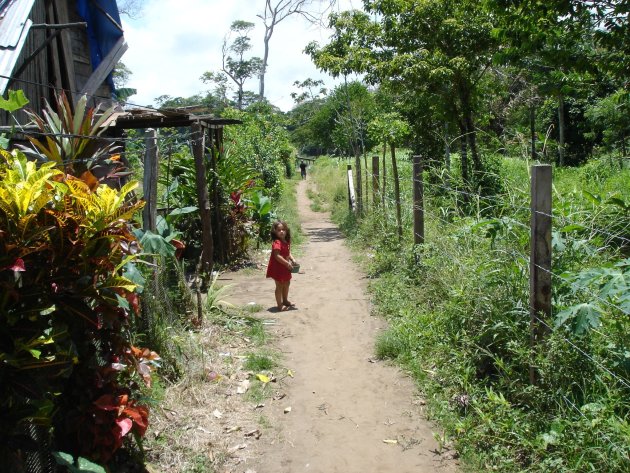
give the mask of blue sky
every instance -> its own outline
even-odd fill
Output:
[[[222,40],[234,19],[254,22],[257,26],[250,34],[254,48],[251,54],[262,57],[262,45],[263,31],[260,20],[256,16],[264,6],[264,0],[146,0],[143,15],[135,20],[122,17],[125,37],[129,47],[122,60],[133,73],[127,86],[138,89],[138,94],[130,98],[131,103],[142,105],[155,105],[154,99],[161,95],[188,97],[206,91],[209,87],[201,82],[200,77],[204,72],[220,69]],[[288,18],[278,25],[271,40],[268,72],[266,78],[266,94],[269,101],[286,112],[294,104],[289,94],[296,89],[292,85],[294,81],[309,78],[321,78],[329,88],[335,85],[333,79],[318,71],[303,50],[310,41],[327,42],[330,32],[311,26],[298,16]],[[361,8],[361,0],[340,0],[337,9]],[[248,90],[258,91],[257,80],[246,85]]]

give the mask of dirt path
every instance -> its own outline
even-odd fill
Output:
[[[431,427],[422,417],[423,402],[414,391],[413,383],[404,373],[384,362],[373,360],[375,336],[383,329],[384,321],[370,315],[369,301],[366,295],[364,277],[353,264],[349,250],[344,245],[342,236],[326,214],[311,212],[306,192],[307,181],[301,181],[298,187],[298,206],[303,228],[309,239],[300,258],[301,274],[294,275],[289,297],[297,306],[297,310],[280,313],[274,312],[273,281],[265,279],[261,273],[245,276],[234,275],[228,300],[238,304],[253,302],[263,305],[262,318],[274,321],[275,346],[283,353],[284,374],[289,368],[295,376],[282,379],[277,388],[286,395],[283,399],[266,401],[262,414],[270,419],[271,429],[260,439],[259,454],[242,465],[244,471],[263,473],[289,472],[346,473],[395,473],[456,472],[456,462],[438,454]]]

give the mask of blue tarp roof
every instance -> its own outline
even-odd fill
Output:
[[[102,61],[112,49],[119,39],[124,35],[120,27],[121,23],[116,0],[76,0],[78,13],[88,24],[87,32],[89,41],[92,65],[95,70]],[[113,91],[115,89],[111,73],[108,77],[108,82]]]

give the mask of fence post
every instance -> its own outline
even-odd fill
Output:
[[[423,163],[421,155],[413,155],[413,195],[414,235],[414,244],[423,244],[425,240],[424,221],[423,183]]]
[[[379,189],[380,184],[379,181],[379,156],[372,156],[372,179],[373,201],[373,205],[375,209],[380,204]]]
[[[533,165],[531,169],[531,216],[530,265],[530,344],[533,357],[538,345],[543,339],[548,331],[547,325],[551,315],[551,303],[552,281],[551,265],[552,195],[552,167],[548,165]],[[535,384],[537,380],[537,372],[532,363],[529,371],[531,384]]]
[[[143,186],[143,190],[145,203],[142,214],[143,218],[143,229],[156,232],[157,208],[157,192],[158,170],[158,156],[157,133],[155,129],[147,129],[145,135],[145,141],[146,149],[144,161]]]
[[[351,211],[356,212],[356,198],[354,188],[353,178],[352,171],[352,166],[347,164],[347,173],[348,191],[348,195],[349,207]]]
[[[202,231],[202,273],[208,273],[212,270],[213,264],[214,245],[211,221],[211,211],[206,174],[206,167],[204,159],[205,149],[205,131],[198,122],[192,125],[192,147],[195,165],[196,188]]]

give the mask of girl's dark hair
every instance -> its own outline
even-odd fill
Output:
[[[272,240],[277,239],[279,239],[277,235],[276,234],[276,229],[281,225],[283,225],[286,230],[285,241],[290,242],[291,236],[290,230],[286,222],[281,220],[276,220],[273,224],[271,228],[271,236]]]

